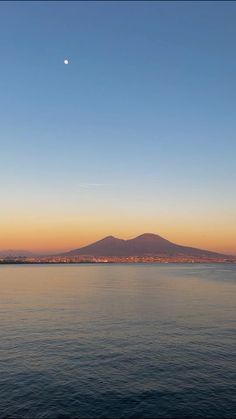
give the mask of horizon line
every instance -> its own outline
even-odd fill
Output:
[[[106,239],[108,238],[112,238],[117,240],[121,240],[126,242],[130,240],[138,238],[142,236],[148,235],[157,236],[173,244],[179,245],[184,247],[195,248],[201,250],[209,251],[215,253],[224,254],[228,256],[234,256],[236,255],[236,251],[232,251],[234,252],[229,254],[227,250],[226,253],[221,253],[226,251],[211,250],[204,247],[204,248],[192,245],[181,244],[173,242],[160,235],[156,233],[152,233],[148,232],[149,233],[142,233],[127,239],[120,238],[113,235],[108,235],[104,236],[101,238],[91,242],[91,241],[80,246],[75,246],[72,248],[62,249],[48,250],[40,250],[36,251],[27,249],[13,248],[12,247],[7,249],[5,248],[0,249],[0,253],[11,252],[24,252],[32,254],[32,255],[47,256],[63,253],[67,253],[74,250],[81,249],[88,246]]]

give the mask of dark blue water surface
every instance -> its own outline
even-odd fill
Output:
[[[19,418],[176,418],[236,418],[236,346],[235,323],[236,293],[236,265],[155,265],[149,264],[125,265],[82,265],[0,266],[0,417]]]

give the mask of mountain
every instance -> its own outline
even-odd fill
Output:
[[[4,250],[0,251],[0,257],[4,258],[9,257],[30,257],[34,254],[28,251],[24,250],[8,249],[9,250]]]
[[[169,256],[184,256],[207,257],[221,257],[226,255],[209,251],[180,245],[173,243],[158,235],[149,233],[146,233],[132,239],[126,240],[120,239],[110,236],[104,238],[96,242],[81,248],[75,249],[63,254],[63,256],[77,256],[81,255],[88,256],[111,256],[115,257],[144,256],[158,255]]]

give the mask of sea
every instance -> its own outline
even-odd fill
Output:
[[[72,264],[68,265],[0,265],[0,418],[20,419],[124,418],[236,418],[236,265],[226,264]]]

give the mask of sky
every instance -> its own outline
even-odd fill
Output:
[[[176,243],[236,254],[236,164],[236,120],[235,116],[236,94],[236,2],[177,2],[73,2],[67,1],[29,2],[4,2],[0,3],[0,140],[0,249],[25,249],[40,252],[52,252],[76,248],[109,235],[128,239],[144,232],[156,233]],[[69,59],[68,66],[63,63],[64,59]]]

